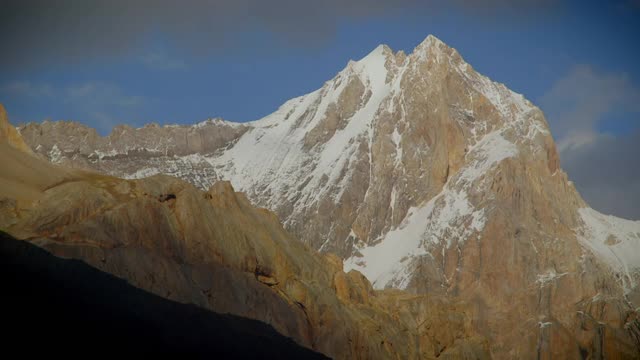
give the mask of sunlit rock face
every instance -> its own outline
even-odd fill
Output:
[[[31,153],[30,147],[25,143],[15,127],[12,126],[9,121],[7,115],[6,110],[2,104],[0,104],[0,140],[12,147],[24,152]]]
[[[318,90],[285,103],[276,112],[260,120],[240,125],[217,120],[188,127],[117,128],[108,138],[97,137],[100,147],[84,144],[75,132],[82,127],[63,123],[32,124],[18,128],[32,149],[53,161],[102,171],[118,176],[136,178],[158,173],[174,174],[206,190],[215,180],[228,180],[253,203],[273,210],[293,236],[316,250],[334,253],[344,260],[345,270],[359,270],[377,289],[398,288],[417,294],[436,294],[472,304],[474,329],[490,339],[492,355],[498,358],[640,356],[638,311],[640,304],[640,223],[606,216],[589,209],[559,166],[558,154],[543,113],[523,97],[477,73],[456,51],[431,35],[408,55],[381,45],[360,61],[353,61]],[[174,144],[189,134],[198,134],[204,126],[209,132],[201,134],[204,148],[175,146],[164,152],[157,144]]]
[[[375,290],[363,275],[355,271],[343,272],[342,260],[334,255],[321,254],[294,238],[284,230],[277,216],[268,210],[254,207],[244,194],[236,192],[229,182],[217,182],[205,192],[178,178],[160,175],[138,180],[126,180],[82,170],[64,168],[47,163],[33,155],[10,146],[4,137],[0,140],[0,228],[16,237],[40,246],[61,257],[80,259],[97,268],[125,279],[133,285],[172,300],[195,304],[219,313],[228,313],[263,321],[299,344],[336,359],[433,359],[443,357],[474,359],[490,357],[488,340],[473,330],[470,304],[437,295],[418,296],[395,290]]]

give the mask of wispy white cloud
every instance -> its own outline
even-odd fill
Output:
[[[567,75],[557,81],[540,99],[540,104],[549,119],[554,134],[558,141],[558,145],[561,151],[569,148],[584,145],[596,138],[598,125],[603,121],[607,121],[607,117],[612,111],[635,113],[640,113],[640,90],[632,83],[627,75],[623,73],[604,73],[595,71],[590,65],[576,65],[569,71]]]
[[[117,125],[121,123],[118,120],[118,119],[104,112],[96,111],[88,115],[92,118],[92,126],[104,133],[108,133]]]
[[[92,82],[78,83],[63,87],[57,87],[48,83],[35,83],[27,81],[13,81],[0,86],[0,92],[8,95],[35,98],[54,98],[59,101],[74,104],[119,106],[126,107],[139,105],[144,101],[144,97],[140,96],[125,94],[120,87],[114,84],[105,82]]]
[[[121,88],[115,84],[103,82],[85,82],[87,83],[75,84],[61,89],[61,95],[64,101],[68,103],[79,104],[83,104],[86,106],[107,106],[130,107],[141,105],[145,99],[143,96],[131,95],[125,94]]]
[[[37,83],[26,81],[15,81],[0,86],[0,94],[28,99],[29,103],[46,102],[48,107],[55,107],[55,103],[64,104],[68,112],[77,116],[76,120],[84,121],[95,127],[102,133],[108,133],[117,123],[133,123],[132,118],[139,118],[139,113],[149,103],[150,99],[143,96],[128,94],[117,85],[112,83],[99,81],[92,81],[81,83],[76,83],[64,86],[58,86],[48,83]],[[21,119],[20,114],[16,118]]]
[[[586,201],[593,207],[602,212],[640,221],[640,158],[640,129],[632,134],[625,136],[614,136],[610,134],[596,134],[591,141],[579,147],[567,149],[561,153],[563,167],[567,172]]]
[[[157,70],[184,70],[188,68],[187,64],[182,60],[169,57],[166,53],[162,52],[153,52],[145,54],[139,57],[140,62],[150,69]]]
[[[576,65],[563,77],[557,81],[539,101],[541,107],[545,112],[557,142],[563,168],[567,171],[587,202],[598,210],[627,218],[640,219],[640,130],[640,90],[625,73],[603,73],[587,65]],[[604,133],[598,130],[602,125],[612,121],[613,114],[622,114],[639,122],[632,134],[616,134]],[[608,128],[615,128],[615,124],[609,124]]]
[[[15,81],[2,85],[0,88],[0,92],[7,94],[16,96],[39,97],[46,97],[53,96],[54,92],[52,86],[48,84],[38,84],[27,81]]]

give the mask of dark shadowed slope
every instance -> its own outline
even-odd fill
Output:
[[[210,312],[195,306],[173,302],[131,286],[125,281],[91,267],[83,262],[58,258],[30,243],[17,240],[0,231],[0,282],[2,286],[2,304],[0,316],[4,334],[1,341],[3,353],[27,355],[34,352],[77,357],[86,356],[126,355],[134,353],[178,354],[214,358],[266,358],[324,359],[324,356],[299,346],[289,339],[277,333],[272,327],[261,322],[235,316]]]

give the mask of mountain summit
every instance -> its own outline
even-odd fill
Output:
[[[113,132],[107,139],[93,136],[95,145],[77,135],[91,130],[68,123],[29,124],[19,129],[34,151],[56,162],[95,169],[123,177],[142,177],[157,173],[173,174],[202,187],[224,178],[256,204],[275,211],[289,232],[318,251],[335,253],[343,259],[345,268],[361,271],[377,288],[399,288],[415,293],[434,293],[473,303],[476,330],[491,339],[493,355],[505,358],[603,356],[611,354],[638,356],[640,325],[636,309],[640,306],[640,223],[602,215],[588,207],[560,167],[556,148],[542,111],[520,95],[476,72],[457,51],[430,35],[408,55],[381,45],[359,61],[350,61],[347,66],[318,90],[286,102],[274,114],[244,125],[216,120],[188,127],[147,127]]]

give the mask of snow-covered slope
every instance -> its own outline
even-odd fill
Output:
[[[388,74],[385,63],[390,53],[388,48],[379,46],[359,62],[352,62],[334,78],[318,90],[287,102],[276,112],[262,119],[249,124],[254,127],[223,155],[210,160],[215,167],[225,166],[220,172],[240,189],[256,195],[256,190],[270,194],[266,200],[267,206],[279,201],[292,201],[299,207],[309,206],[326,196],[337,202],[345,189],[345,182],[350,181],[350,176],[344,174],[357,159],[361,142],[371,137],[374,130],[372,125],[383,101],[387,100],[393,84],[386,81]],[[351,117],[344,120],[343,127],[337,129],[325,142],[309,146],[309,133],[317,129],[321,129],[330,109],[335,107],[348,87],[355,82],[361,84],[364,90]],[[305,183],[300,191],[292,191],[292,187]],[[332,129],[322,129],[328,132]]]
[[[490,171],[494,165],[505,159],[516,155],[518,151],[514,144],[504,139],[499,131],[487,135],[470,150],[467,156],[472,159],[448,182],[440,193],[419,207],[410,209],[404,221],[396,228],[385,234],[380,242],[373,245],[360,248],[358,254],[345,260],[345,269],[356,269],[366,275],[375,287],[383,288],[389,286],[402,289],[406,288],[413,275],[411,261],[415,257],[428,255],[427,249],[435,245],[450,247],[453,240],[462,242],[473,235],[479,237],[485,225],[485,209],[470,204],[468,192],[472,186],[478,185],[479,178]]]
[[[577,230],[578,238],[582,244],[622,275],[620,279],[626,292],[630,291],[636,287],[640,278],[640,221],[631,221],[607,215],[602,214],[590,208],[582,208],[578,210],[583,223]]]

